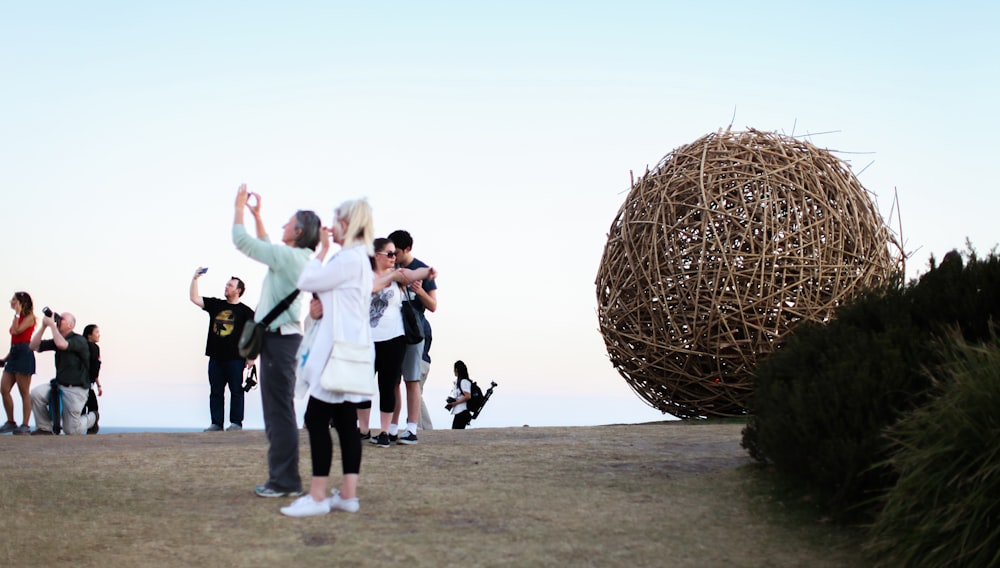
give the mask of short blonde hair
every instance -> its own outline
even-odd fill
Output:
[[[334,212],[335,217],[338,221],[347,220],[347,228],[345,233],[343,247],[347,247],[356,244],[364,244],[367,256],[374,256],[374,250],[373,246],[374,234],[372,208],[365,198],[346,201],[336,208]]]

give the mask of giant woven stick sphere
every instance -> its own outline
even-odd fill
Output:
[[[904,256],[869,195],[843,161],[805,141],[777,134],[751,130],[710,134],[665,156],[656,168],[635,182],[611,227],[596,281],[599,323],[612,364],[640,396],[657,409],[683,418],[745,415],[752,388],[752,372],[759,359],[777,348],[786,332],[801,320],[826,321],[845,299],[863,289],[885,283],[900,267]]]

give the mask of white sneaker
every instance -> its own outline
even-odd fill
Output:
[[[329,500],[315,501],[310,495],[306,494],[293,501],[291,505],[281,508],[280,511],[284,515],[292,517],[302,517],[324,515],[330,512]]]
[[[359,509],[359,502],[358,498],[346,499],[341,497],[337,489],[332,489],[332,496],[326,500],[328,506],[328,510],[334,510],[334,509],[351,513],[356,513]]]

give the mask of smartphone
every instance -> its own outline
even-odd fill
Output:
[[[198,274],[201,275],[207,273],[208,269],[207,267],[203,267],[198,270]]]

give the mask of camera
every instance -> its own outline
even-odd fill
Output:
[[[456,398],[452,397],[447,397],[446,400],[447,403],[445,407],[446,410],[451,410],[452,406],[457,400]]]
[[[247,377],[245,385],[243,387],[244,392],[248,392],[257,386],[257,382],[252,375]]]
[[[61,322],[61,315],[58,313],[54,313],[50,308],[46,306],[47,307],[43,307],[42,312],[46,317],[52,317],[57,325]]]

